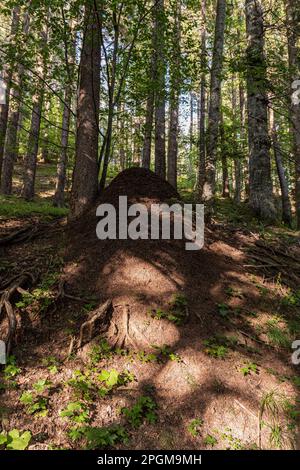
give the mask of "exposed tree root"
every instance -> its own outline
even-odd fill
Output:
[[[112,312],[112,303],[111,299],[109,299],[93,313],[90,319],[85,322],[81,325],[79,338],[77,348],[81,348],[85,344],[90,341],[96,336],[107,331],[109,327],[111,322]]]
[[[32,273],[28,272],[24,272],[14,279],[10,285],[2,293],[0,300],[0,321],[3,313],[7,318],[8,324],[8,328],[7,333],[5,338],[3,339],[6,345],[6,352],[8,356],[10,354],[15,336],[17,324],[17,321],[14,309],[12,303],[13,299],[17,293],[24,294],[22,293],[27,292],[22,288],[30,282],[34,283],[36,280]]]

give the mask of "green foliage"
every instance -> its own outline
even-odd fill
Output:
[[[259,372],[259,370],[257,364],[253,363],[247,363],[245,366],[240,369],[243,375],[246,376],[251,374],[252,371],[254,374],[258,374]]]
[[[217,305],[218,308],[218,312],[221,317],[226,319],[234,315],[238,315],[240,314],[240,310],[239,308],[235,308],[235,309],[231,307],[227,304],[226,303],[222,303]]]
[[[79,370],[75,370],[72,378],[67,383],[72,389],[75,397],[81,399],[88,401],[92,401],[92,396],[94,389],[93,383],[90,377],[90,373],[91,372],[87,371],[83,373]]]
[[[204,444],[208,446],[214,447],[217,443],[218,442],[216,438],[213,436],[209,434],[204,438]]]
[[[200,430],[203,425],[203,420],[199,418],[195,418],[189,423],[187,428],[189,432],[193,437],[197,437],[200,433]]]
[[[170,361],[182,362],[182,360],[178,354],[173,352],[172,351],[171,347],[168,345],[159,346],[155,345],[152,345],[152,347],[156,349],[158,352],[158,356],[157,354],[156,359],[158,362],[162,362],[167,359],[172,360]]]
[[[113,354],[113,351],[106,339],[102,339],[99,344],[95,345],[92,347],[89,355],[91,364],[93,365],[97,365],[101,360],[111,358]]]
[[[296,291],[289,290],[288,294],[287,294],[282,298],[281,302],[283,306],[288,307],[299,307],[300,305],[300,290]]]
[[[54,207],[51,203],[41,200],[37,202],[28,202],[18,197],[14,196],[6,196],[0,195],[0,217],[6,218],[19,217],[27,217],[33,214],[39,214],[43,216],[52,217],[62,217],[68,215],[68,209],[64,208],[60,208]]]
[[[48,406],[48,399],[44,397],[39,396],[35,396],[32,392],[28,391],[24,391],[26,392],[23,392],[20,398],[20,402],[25,406],[26,413],[30,415],[34,415],[38,417],[45,417],[48,413],[47,404]]]
[[[53,375],[57,374],[59,370],[58,368],[59,362],[54,356],[51,356],[44,358],[42,362],[43,362],[43,366],[44,364],[48,369],[49,372]]]
[[[124,385],[135,380],[135,376],[127,370],[120,373],[115,369],[107,370],[103,369],[97,378],[103,385],[99,390],[98,394],[102,397],[106,396],[113,388]]]
[[[120,412],[126,417],[129,423],[132,427],[137,428],[142,424],[144,420],[150,424],[154,424],[157,420],[157,416],[156,412],[157,406],[153,399],[148,396],[141,396],[138,400],[136,404],[131,408],[123,407]]]
[[[128,435],[124,427],[117,425],[101,428],[88,426],[79,428],[74,428],[69,431],[69,436],[71,440],[75,441],[79,439],[84,439],[86,443],[86,448],[90,450],[102,448],[111,447],[118,443],[128,443]]]
[[[85,423],[89,421],[89,410],[86,404],[78,401],[76,402],[70,402],[65,409],[60,412],[60,416],[63,418],[67,418],[71,420],[73,422],[79,424]]]
[[[13,429],[7,433],[2,432],[1,434],[0,432],[0,448],[3,447],[7,449],[8,450],[25,450],[28,446],[31,440],[32,435],[29,431],[21,432],[17,429]]]
[[[152,318],[154,318],[158,320],[162,319],[166,319],[171,322],[178,326],[182,325],[186,319],[187,309],[187,297],[183,294],[175,294],[172,298],[169,303],[169,307],[167,311],[160,309],[152,310],[151,313]]]
[[[228,353],[228,348],[219,342],[217,338],[214,337],[203,341],[204,346],[206,346],[205,350],[205,353],[217,359],[225,359]]]
[[[17,376],[20,372],[21,370],[16,364],[16,359],[14,356],[10,356],[7,358],[7,362],[6,365],[4,369],[4,376],[5,380],[11,380]]]
[[[276,347],[284,348],[289,349],[291,344],[291,338],[289,337],[289,333],[286,331],[284,326],[276,324],[279,322],[275,319],[267,322],[267,335],[270,342],[270,343]]]
[[[39,393],[43,393],[45,390],[51,386],[52,382],[47,379],[41,379],[39,380],[33,384],[33,387],[35,391]]]

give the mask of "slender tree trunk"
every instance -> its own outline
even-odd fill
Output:
[[[33,98],[33,106],[30,131],[28,142],[27,153],[25,158],[24,167],[23,184],[22,193],[22,197],[28,200],[32,200],[34,196],[34,191],[37,159],[39,139],[41,118],[42,107],[43,99],[43,85],[44,84],[40,83],[40,89]]]
[[[205,180],[206,153],[205,136],[206,99],[206,72],[207,60],[206,56],[207,52],[206,43],[206,0],[202,0],[202,12],[203,22],[201,30],[201,54],[200,58],[201,68],[200,96],[199,124],[199,151],[198,174],[198,186],[197,190],[199,199],[201,202],[203,195],[203,188]]]
[[[100,13],[97,9],[97,5],[96,1],[92,6],[90,2],[86,5],[85,12],[85,25],[86,29],[83,42],[80,66],[80,78],[77,109],[77,121],[75,163],[73,175],[73,182],[71,196],[71,211],[70,218],[75,218],[79,216],[86,210],[96,197],[98,188],[98,150],[99,128],[100,62],[100,42],[99,21]]]
[[[241,153],[242,155],[241,144],[239,147],[239,151],[237,151],[234,160],[234,200],[238,205],[241,201],[241,196],[242,174],[242,164]],[[233,132],[234,142],[238,143],[237,126],[237,119],[236,115],[237,109],[237,90],[235,84],[235,78],[236,77],[232,76],[232,110]]]
[[[221,153],[222,175],[222,195],[224,198],[228,198],[230,194],[229,193],[229,181],[228,168],[227,157],[226,148],[225,133],[223,115],[221,112],[220,127],[220,133],[221,149]]]
[[[193,148],[194,130],[194,99],[193,92],[190,92],[190,118],[189,141],[189,145],[190,155],[192,152]]]
[[[4,102],[0,104],[0,180],[1,182],[2,165],[3,161],[4,147],[8,119],[9,103],[10,97],[11,83],[13,71],[13,65],[4,67],[3,73],[3,82],[5,90]],[[12,16],[11,33],[11,37],[14,38],[17,32],[19,24],[20,14],[20,7],[14,7]]]
[[[1,182],[1,193],[8,195],[12,193],[12,182],[14,165],[18,155],[18,126],[21,106],[20,102],[24,71],[24,65],[19,64],[12,77],[13,86],[11,90],[11,94],[8,117],[6,133],[4,149]],[[28,13],[24,13],[23,34],[26,36],[29,30],[29,17]]]
[[[146,114],[145,125],[144,138],[142,158],[142,166],[149,169],[151,162],[151,149],[152,137],[153,125],[154,105],[155,93],[154,89],[155,83],[155,79],[157,67],[157,57],[155,48],[156,32],[154,22],[153,27],[152,40],[151,65],[150,63],[149,77],[150,75],[148,94],[146,108]]]
[[[206,172],[203,193],[203,198],[206,203],[206,209],[207,217],[210,218],[216,187],[216,166],[217,156],[218,138],[221,104],[221,88],[223,64],[224,37],[226,13],[226,0],[217,0],[217,6],[214,45],[211,74],[210,99],[208,120],[207,139]]]
[[[268,133],[268,115],[267,113],[268,101],[266,90],[266,65],[264,53],[264,35],[263,12],[260,0],[246,0],[246,19],[248,46],[247,49],[247,81],[248,103],[248,129],[249,149],[250,205],[257,217],[267,220],[271,222],[276,220],[276,212],[273,199],[270,160],[270,141]]]
[[[23,185],[22,192],[22,197],[27,200],[31,200],[34,198],[35,190],[35,182],[37,159],[39,143],[42,110],[44,95],[44,82],[46,75],[46,64],[47,58],[43,55],[43,51],[46,50],[48,38],[48,27],[46,26],[45,30],[41,32],[41,44],[42,50],[40,53],[38,70],[38,74],[42,76],[42,79],[37,81],[37,88],[33,100],[33,106],[30,132],[28,140],[27,152],[24,163]]]
[[[245,197],[248,198],[249,196],[249,179],[248,164],[245,164],[245,159],[244,155],[245,149],[245,144],[247,139],[246,132],[246,121],[245,116],[246,118],[245,99],[245,92],[244,87],[242,82],[240,80],[239,85],[239,98],[240,120],[240,131],[241,145],[242,165],[243,169],[241,173],[241,179],[243,180],[241,183],[242,187],[244,185]]]
[[[67,84],[64,100],[64,107],[62,120],[61,143],[61,151],[57,166],[57,173],[56,186],[54,198],[54,206],[59,207],[63,207],[65,203],[64,193],[65,189],[66,180],[66,176],[68,157],[69,128],[70,124],[70,118],[71,112],[70,112],[72,100],[72,91],[71,84]]]
[[[288,41],[288,50],[290,74],[291,86],[291,95],[292,97],[290,111],[291,126],[293,135],[293,151],[295,163],[295,192],[296,208],[297,228],[300,229],[300,104],[299,100],[293,99],[294,93],[296,90],[294,87],[298,80],[300,80],[300,6],[298,0],[287,0],[287,19],[288,27],[287,31]],[[299,90],[299,83],[297,87]]]
[[[282,155],[277,133],[277,127],[274,110],[270,107],[270,127],[272,139],[273,149],[276,165],[280,186],[281,190],[282,210],[282,221],[290,227],[292,226],[292,221],[291,202],[290,204],[288,185],[282,160]]]
[[[177,186],[177,169],[178,147],[179,114],[179,107],[180,85],[181,80],[180,77],[180,64],[181,60],[180,57],[181,49],[180,51],[181,29],[181,0],[177,0],[175,7],[174,35],[175,39],[174,49],[173,53],[174,55],[171,67],[171,87],[170,100],[169,123],[168,150],[167,157],[168,165],[167,172],[168,172],[167,176],[168,182],[176,188]]]
[[[165,27],[164,10],[164,0],[156,0],[155,7],[155,41],[157,60],[157,72],[155,104],[155,171],[161,178],[165,178],[166,174],[166,160],[165,137],[166,118],[165,117],[165,74],[166,70],[165,57],[165,36],[164,31]]]
[[[114,111],[116,103],[115,100],[115,89],[116,77],[117,69],[116,71],[119,43],[119,25],[117,22],[117,16],[115,12],[113,14],[114,31],[115,33],[114,42],[114,46],[112,62],[112,66],[111,81],[108,92],[109,96],[108,111],[108,119],[106,135],[105,141],[105,145],[103,165],[101,178],[99,188],[100,191],[103,191],[105,186],[107,174],[108,167],[111,154],[112,134],[113,129]]]

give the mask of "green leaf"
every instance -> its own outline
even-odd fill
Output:
[[[19,430],[15,429],[8,433],[7,442],[7,449],[10,450],[25,450],[28,446],[32,436],[30,432],[29,431],[25,431],[21,436]]]

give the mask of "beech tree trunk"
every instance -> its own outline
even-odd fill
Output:
[[[216,168],[219,126],[220,118],[221,96],[221,89],[223,62],[224,40],[226,13],[226,0],[218,0],[217,3],[214,46],[213,53],[211,75],[210,98],[208,121],[207,137],[206,170],[205,181],[203,191],[203,199],[206,203],[206,213],[209,219],[211,213],[216,187]]]
[[[246,0],[246,22],[248,46],[247,49],[247,86],[248,108],[248,128],[249,150],[249,183],[250,197],[249,201],[250,205],[257,217],[271,222],[276,220],[276,212],[273,199],[270,160],[270,141],[268,133],[268,103],[266,81],[266,65],[264,53],[264,34],[263,13],[261,2],[257,0]]]
[[[71,197],[71,211],[70,218],[76,218],[82,214],[90,205],[94,200],[97,194],[98,186],[98,150],[99,128],[99,106],[100,84],[100,44],[99,19],[100,13],[97,9],[97,3],[88,3],[85,7],[85,21],[86,29],[82,49],[80,67],[80,73],[77,112],[76,147],[75,156],[75,165],[73,175],[73,181]]]
[[[24,66],[20,63],[12,76],[13,85],[11,91],[7,125],[4,148],[1,181],[1,193],[8,195],[12,193],[12,182],[14,165],[18,155],[18,127],[21,105],[21,93],[24,71]],[[25,12],[23,26],[23,34],[26,36],[29,30],[29,14]]]
[[[164,31],[165,27],[164,12],[164,0],[156,0],[155,5],[155,40],[156,60],[157,66],[156,70],[155,103],[155,171],[160,177],[165,179],[166,175],[166,160],[165,137],[166,116],[165,115],[165,74],[166,70],[165,57],[165,36]]]
[[[287,30],[288,42],[288,50],[290,74],[291,86],[291,98],[290,117],[293,136],[293,151],[295,163],[295,196],[296,206],[297,228],[300,229],[300,104],[297,100],[293,99],[294,93],[299,89],[299,85],[296,85],[296,89],[294,88],[296,81],[300,79],[300,6],[298,0],[287,0],[287,22],[288,26]]]
[[[174,34],[175,40],[173,54],[173,59],[171,67],[171,85],[170,100],[169,123],[168,150],[167,156],[168,166],[167,170],[168,172],[167,176],[168,182],[176,188],[177,186],[177,168],[178,146],[179,115],[180,78],[180,57],[181,21],[181,0],[177,0],[175,7]]]

